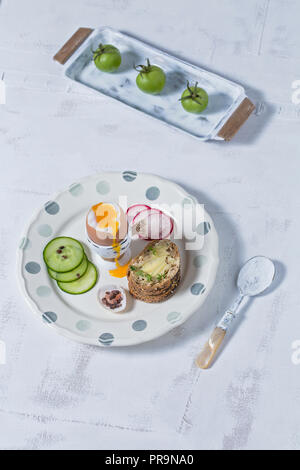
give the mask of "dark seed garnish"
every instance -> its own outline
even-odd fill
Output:
[[[60,249],[61,250],[62,250],[66,247],[62,246],[58,248]]]
[[[62,259],[66,259],[69,258],[65,255],[61,256],[64,258]]]
[[[61,248],[60,250],[59,248],[56,252],[59,254],[63,253],[62,252]]]
[[[76,274],[77,278],[80,278],[80,274],[78,273]]]

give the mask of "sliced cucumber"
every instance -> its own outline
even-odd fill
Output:
[[[97,271],[94,265],[89,261],[86,273],[79,279],[75,281],[71,282],[57,282],[60,289],[67,293],[75,295],[84,293],[88,291],[93,288],[97,281],[98,276]]]
[[[71,271],[62,273],[58,273],[48,268],[48,272],[51,278],[52,278],[57,281],[64,282],[72,282],[79,279],[80,278],[84,275],[87,269],[88,265],[88,260],[85,254],[84,257],[80,265]]]
[[[54,271],[58,273],[68,272],[71,271],[80,265],[83,260],[84,256],[84,251],[82,246],[80,242],[72,238],[68,237],[57,237],[50,241],[46,246],[43,253],[43,257],[47,267]]]

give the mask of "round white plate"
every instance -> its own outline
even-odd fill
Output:
[[[33,217],[20,243],[18,258],[18,277],[22,292],[34,312],[50,326],[65,336],[84,343],[103,346],[124,346],[136,344],[151,340],[160,336],[186,321],[189,316],[200,308],[214,283],[218,264],[218,238],[212,220],[204,210],[202,221],[196,226],[196,233],[203,235],[203,248],[196,250],[186,250],[186,240],[175,240],[179,248],[182,260],[182,280],[174,295],[167,301],[156,304],[148,304],[131,298],[126,312],[117,314],[104,309],[97,300],[97,294],[100,286],[106,284],[118,284],[127,289],[127,278],[117,279],[110,277],[105,265],[86,243],[85,228],[85,217],[88,210],[92,205],[101,201],[119,201],[120,196],[127,197],[128,204],[141,203],[155,205],[176,203],[182,207],[194,207],[197,201],[176,184],[165,179],[149,174],[142,174],[131,171],[121,173],[104,173],[88,177],[74,184],[48,201]],[[55,282],[48,276],[42,255],[46,243],[53,238],[62,235],[71,236],[79,240],[84,244],[88,257],[98,267],[99,277],[96,286],[90,291],[81,295],[73,296],[59,290]],[[144,246],[145,242],[139,241],[132,244],[132,250],[134,255]],[[172,214],[177,224],[176,215]]]

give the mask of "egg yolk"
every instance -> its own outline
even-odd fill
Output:
[[[117,255],[115,259],[116,268],[109,271],[109,274],[114,277],[121,278],[126,276],[130,262],[130,261],[124,265],[121,265],[119,262],[121,248],[120,244],[117,243],[113,245],[115,252],[116,250]]]
[[[112,234],[113,238],[113,243],[112,245],[116,254],[115,262],[116,268],[109,271],[110,275],[114,277],[121,278],[126,276],[130,262],[122,266],[119,262],[121,248],[120,244],[116,240],[117,234],[119,227],[119,223],[117,220],[117,213],[115,208],[113,205],[106,203],[100,203],[93,206],[92,209],[94,212],[96,219],[97,225],[100,229],[104,229],[109,228]]]

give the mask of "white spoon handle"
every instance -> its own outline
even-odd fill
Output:
[[[201,353],[197,357],[196,364],[199,368],[206,369],[209,367],[213,360],[225,337],[227,330],[229,326],[235,319],[240,305],[244,297],[241,293],[230,309],[226,311],[222,318],[211,334]]]

